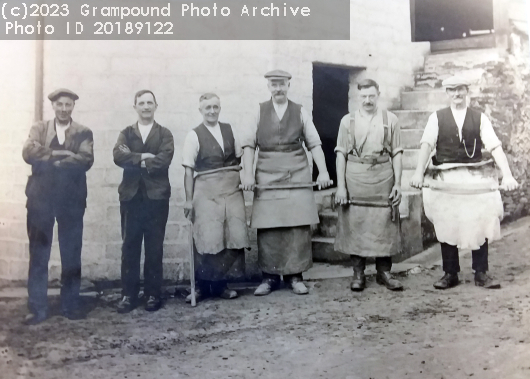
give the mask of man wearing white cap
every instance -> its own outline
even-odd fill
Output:
[[[67,89],[59,89],[48,95],[55,113],[54,120],[37,122],[31,129],[23,148],[23,159],[32,166],[32,174],[28,179],[26,190],[27,200],[27,228],[29,241],[28,307],[30,312],[24,322],[29,325],[35,325],[45,320],[48,316],[47,290],[48,280],[48,264],[50,256],[54,224],[57,220],[61,260],[61,302],[62,314],[69,319],[80,319],[86,317],[80,308],[79,296],[81,277],[81,258],[83,227],[83,217],[85,212],[87,195],[86,172],[93,165],[93,134],[90,129],[73,121],[71,117],[78,95]]]
[[[497,181],[495,167],[488,163],[494,163],[486,156],[490,154],[502,172],[503,178],[500,188],[506,190],[516,189],[519,185],[513,177],[500,142],[493,129],[491,122],[485,114],[467,107],[467,98],[469,91],[469,83],[464,79],[454,76],[447,79],[442,83],[451,102],[450,107],[442,109],[432,114],[429,118],[422,138],[417,169],[410,182],[411,187],[423,188],[423,199],[426,216],[433,222],[437,237],[441,244],[444,276],[433,285],[438,289],[445,289],[456,286],[459,282],[458,274],[460,270],[458,253],[459,249],[472,249],[473,269],[475,273],[475,285],[486,288],[500,288],[500,284],[488,275],[488,242],[500,239],[500,222],[503,216],[503,207]],[[425,169],[432,152],[432,163],[426,173]]]
[[[302,273],[312,266],[311,231],[310,225],[320,223],[312,189],[310,167],[303,145],[310,151],[319,171],[317,180],[319,187],[326,188],[332,184],[327,169],[319,135],[309,115],[302,106],[287,99],[291,75],[283,70],[275,70],[265,74],[272,97],[267,101],[261,104],[251,131],[246,139],[242,141],[245,172],[242,182],[244,190],[253,190],[257,183],[252,210],[251,227],[257,228],[258,248],[258,261],[263,274],[263,281],[254,293],[257,296],[267,295],[279,285],[280,275],[284,276],[284,281],[290,284],[295,294],[307,294],[308,290],[302,281]],[[259,148],[255,177],[252,171],[255,148]]]

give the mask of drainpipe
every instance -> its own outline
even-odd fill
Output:
[[[35,56],[35,91],[34,96],[35,100],[34,107],[34,120],[39,121],[43,119],[43,98],[44,62],[43,58],[44,52],[44,39],[37,39],[35,42],[36,49]]]

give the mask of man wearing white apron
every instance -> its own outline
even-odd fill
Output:
[[[310,151],[319,171],[317,181],[320,187],[325,188],[331,185],[320,138],[308,113],[300,105],[288,100],[287,95],[290,84],[291,74],[281,70],[275,70],[265,74],[272,97],[270,100],[261,104],[251,131],[243,143],[245,174],[242,181],[244,190],[253,190],[258,185],[254,197],[251,222],[251,227],[257,228],[258,250],[258,261],[263,274],[263,281],[254,293],[257,296],[267,295],[279,286],[281,274],[291,286],[294,294],[307,294],[308,290],[302,281],[302,273],[312,266],[311,225],[320,222],[311,184],[311,176],[309,164],[303,145]],[[255,177],[251,169],[254,163],[255,148],[259,148]],[[261,186],[275,186],[276,189],[258,188]],[[278,188],[280,186],[291,188]]]
[[[335,241],[335,251],[351,255],[354,273],[351,287],[352,291],[362,291],[366,286],[365,272],[366,258],[375,258],[377,274],[376,281],[391,290],[403,290],[402,284],[391,276],[392,256],[400,251],[399,215],[397,211],[401,198],[402,154],[400,131],[397,117],[392,113],[378,107],[379,87],[374,80],[366,79],[358,83],[358,87],[361,104],[360,109],[343,117],[340,124],[336,150],[337,156],[337,190],[335,200],[337,204],[341,204],[338,213],[337,235]]]
[[[485,114],[467,107],[467,98],[469,91],[469,83],[464,79],[454,76],[447,79],[442,83],[451,102],[450,107],[435,112],[429,118],[422,138],[417,169],[410,182],[411,187],[423,188],[423,199],[426,216],[433,222],[438,240],[441,244],[444,276],[433,285],[438,289],[445,289],[456,286],[459,282],[458,274],[460,270],[458,253],[459,249],[472,249],[472,267],[475,272],[475,285],[486,288],[500,288],[500,284],[487,274],[488,268],[488,242],[500,239],[500,222],[503,216],[503,206],[498,187],[495,168],[490,165],[482,147],[491,155],[504,176],[500,188],[506,190],[515,190],[519,185],[513,177],[499,139],[497,138],[490,121]],[[425,175],[425,168],[434,149],[432,164]]]
[[[249,247],[243,192],[240,188],[240,158],[243,152],[234,129],[228,124],[218,122],[221,107],[219,97],[211,92],[201,96],[199,100],[203,122],[187,134],[183,149],[183,164],[185,168],[184,183],[186,198],[184,209],[185,216],[190,218],[193,223],[194,256],[197,285],[196,297],[200,300],[210,295],[232,300],[238,296],[236,291],[227,288],[227,279],[244,276],[245,268],[244,249]],[[191,294],[186,300],[191,303]]]

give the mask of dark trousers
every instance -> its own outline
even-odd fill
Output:
[[[58,237],[61,261],[61,304],[63,312],[75,309],[78,305],[81,277],[81,258],[83,227],[84,206],[75,206],[71,207],[61,206],[49,206],[47,210],[28,209],[27,218],[27,229],[29,240],[29,252],[30,256],[28,280],[28,307],[31,313],[42,312],[47,312],[48,265],[51,251],[54,224],[56,219],[58,226]]]
[[[152,200],[139,194],[129,201],[122,201],[120,206],[122,238],[122,257],[121,272],[123,296],[137,297],[140,287],[140,266],[142,241],[144,241],[145,252],[144,271],[144,292],[146,296],[160,297],[163,275],[163,245],[169,209],[169,200]]]
[[[443,264],[443,268],[444,272],[452,274],[456,274],[460,272],[459,257],[459,252],[456,246],[441,242],[441,247]],[[488,240],[477,250],[472,250],[472,269],[476,272],[484,272],[488,271]]]
[[[271,280],[271,281],[279,283],[280,281],[280,275],[266,273],[262,271],[262,276],[264,280]],[[289,283],[293,280],[291,279],[297,278],[301,280],[303,279],[302,273],[298,273],[300,274],[285,275],[283,276],[284,280],[284,282]]]
[[[390,271],[392,266],[392,259],[389,255],[388,257],[375,257],[376,269],[377,272]],[[357,255],[351,255],[351,257],[354,268],[356,267],[364,271],[366,266],[366,257],[362,257]]]

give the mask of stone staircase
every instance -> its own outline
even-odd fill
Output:
[[[471,95],[479,89],[482,77],[485,72],[484,68],[501,59],[496,49],[472,49],[461,51],[452,51],[426,56],[423,70],[415,74],[415,87],[401,93],[401,109],[392,110],[398,117],[400,123],[402,144],[404,148],[402,182],[403,198],[400,208],[402,226],[403,248],[402,253],[395,257],[393,261],[398,262],[410,257],[422,251],[424,237],[430,233],[422,229],[422,218],[423,208],[421,196],[421,192],[409,186],[409,181],[417,165],[420,142],[428,117],[433,111],[448,106],[448,101],[446,95],[441,86],[442,80],[456,73],[468,79],[472,84],[470,89]],[[350,260],[348,256],[334,251],[333,246],[336,233],[337,213],[331,210],[331,194],[333,190],[317,192],[316,197],[320,212],[320,224],[315,228],[313,236],[313,260],[332,263]]]

